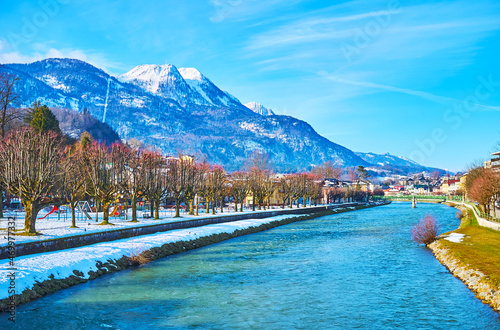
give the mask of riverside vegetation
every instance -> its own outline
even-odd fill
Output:
[[[499,271],[500,267],[500,232],[479,226],[476,218],[472,210],[463,207],[459,207],[463,214],[460,227],[455,231],[441,235],[439,239],[428,245],[438,260],[449,269],[452,274],[462,280],[476,295],[480,299],[485,303],[489,304],[496,310],[500,312],[500,275]],[[462,234],[464,236],[461,242],[454,242],[443,238],[450,233]]]

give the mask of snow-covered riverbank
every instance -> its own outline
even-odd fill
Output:
[[[9,269],[16,268],[15,285],[16,294],[31,288],[38,282],[42,282],[50,278],[63,279],[75,275],[75,271],[84,274],[81,278],[88,279],[91,271],[95,272],[99,270],[96,266],[97,262],[105,263],[111,260],[116,260],[132,254],[137,254],[155,247],[159,247],[165,244],[182,241],[189,241],[215,234],[226,233],[232,233],[238,229],[246,229],[250,227],[257,227],[264,224],[289,218],[294,218],[302,215],[284,215],[275,217],[260,219],[252,219],[185,229],[175,230],[161,233],[106,242],[76,248],[19,257],[14,259],[14,268],[10,264],[9,258],[1,261],[0,266],[0,287],[7,288],[10,281],[8,277]],[[9,297],[8,290],[0,290],[0,300]]]
[[[10,301],[15,299],[16,305],[27,302],[64,288],[81,283],[107,273],[118,271],[131,266],[130,256],[138,255],[145,251],[153,260],[236,237],[265,230],[297,221],[310,219],[322,216],[352,211],[377,206],[378,204],[339,207],[334,210],[317,210],[310,214],[286,214],[265,218],[255,218],[174,230],[135,237],[126,238],[108,242],[103,242],[80,247],[17,257],[12,260],[6,259],[0,261],[0,311],[8,310]]]

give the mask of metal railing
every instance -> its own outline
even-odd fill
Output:
[[[500,223],[500,219],[484,212],[478,208],[475,204],[469,203],[474,209],[475,211],[480,217],[490,221],[496,222]]]

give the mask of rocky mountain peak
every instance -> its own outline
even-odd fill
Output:
[[[276,114],[272,111],[272,110],[265,107],[261,104],[256,102],[250,102],[243,105],[245,106],[254,112],[259,114],[263,116],[271,116]]]

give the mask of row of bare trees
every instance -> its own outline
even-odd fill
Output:
[[[137,221],[137,202],[141,197],[151,203],[155,218],[159,218],[159,209],[162,202],[169,199],[175,203],[175,216],[179,216],[180,210],[183,204],[187,206],[190,214],[198,214],[200,202],[204,202],[208,213],[210,205],[214,214],[218,203],[222,213],[225,201],[233,200],[236,208],[243,212],[243,204],[251,202],[253,210],[269,207],[271,203],[291,206],[302,197],[304,206],[307,202],[316,204],[322,196],[323,182],[320,175],[307,173],[285,175],[279,178],[273,175],[262,155],[257,153],[252,158],[252,164],[247,171],[240,171],[228,175],[221,166],[197,162],[191,157],[183,155],[176,157],[165,157],[158,151],[135,149],[123,144],[114,144],[110,147],[91,140],[90,135],[84,134],[75,145],[64,145],[61,137],[54,132],[39,132],[27,126],[13,131],[0,141],[0,180],[9,193],[19,197],[26,211],[25,224],[25,232],[36,234],[35,226],[39,211],[49,204],[68,204],[72,214],[72,226],[76,226],[76,211],[78,202],[89,198],[95,201],[96,211],[102,206],[103,219],[102,224],[109,224],[110,207],[119,199],[131,200],[132,213],[131,221]]]
[[[496,215],[496,203],[500,198],[500,172],[494,170],[490,168],[477,167],[468,171],[465,187],[466,192],[469,199],[476,202],[482,206],[484,213]]]

